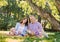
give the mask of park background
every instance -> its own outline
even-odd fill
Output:
[[[60,42],[60,0],[0,0],[0,42],[7,42],[6,40],[12,39],[15,40],[15,39],[18,40],[18,41],[21,40],[21,38],[25,40],[26,38],[28,41],[26,41],[26,42],[33,42],[35,39],[34,38],[36,38],[37,41],[36,42],[39,42],[39,38],[33,37],[32,39],[31,37],[25,37],[23,38],[23,37],[16,37],[16,36],[12,36],[12,37],[7,36],[4,34],[5,33],[9,32],[9,31],[11,27],[15,27],[16,23],[19,22],[19,20],[21,20],[24,17],[26,16],[28,18],[29,15],[33,14],[33,15],[35,15],[35,16],[37,19],[41,23],[45,31],[47,32],[49,36],[49,38],[44,38],[42,39],[43,40],[43,42]],[[25,39],[24,38],[25,38]],[[24,42],[25,42],[25,41]]]

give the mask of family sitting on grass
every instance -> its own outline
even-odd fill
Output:
[[[23,36],[27,36],[29,33],[29,35],[33,35],[39,37],[44,37],[42,36],[48,37],[48,36],[44,31],[42,26],[41,23],[39,23],[36,19],[34,15],[30,15],[29,17],[30,21],[30,23],[28,23],[28,19],[26,17],[22,19],[19,23],[16,24],[15,28],[11,28],[9,34],[10,35],[16,35]]]

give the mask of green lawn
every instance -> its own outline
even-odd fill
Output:
[[[42,42],[40,41],[45,42],[60,42],[60,33],[58,32],[48,32],[49,36],[49,38],[42,38],[42,39],[35,37],[28,37],[30,36],[26,37],[14,36],[8,36],[3,33],[0,33],[0,42],[34,42],[32,41],[40,42],[38,41]]]

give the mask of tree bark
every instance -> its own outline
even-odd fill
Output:
[[[47,13],[44,11],[43,10],[41,7],[39,7],[32,2],[32,0],[24,0],[28,2],[33,9],[37,11],[38,14],[39,12],[39,15],[49,21],[53,27],[54,30],[59,30],[60,32],[60,25],[58,21],[57,23],[57,21],[51,14]]]
[[[60,0],[55,0],[55,4],[60,14]]]
[[[41,22],[41,18],[39,14],[38,16],[38,22],[42,23]]]

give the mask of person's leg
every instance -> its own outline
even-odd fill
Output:
[[[10,35],[15,35],[15,28],[11,28],[9,34]]]
[[[27,34],[30,36],[34,36],[35,34],[35,33],[30,31],[29,29],[27,32]]]
[[[48,34],[45,32],[43,33],[44,37],[45,37],[49,38]]]
[[[9,32],[9,35],[13,36],[15,34],[13,32]]]

